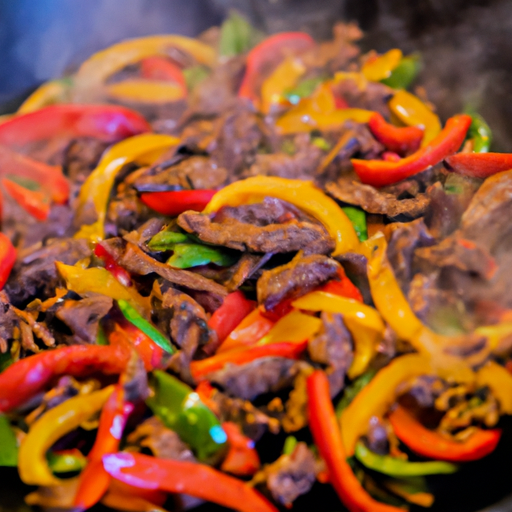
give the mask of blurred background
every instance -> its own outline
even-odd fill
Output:
[[[512,151],[512,20],[512,0],[100,0],[0,0],[0,113],[14,109],[22,98],[43,81],[75,69],[81,61],[94,52],[124,38],[159,33],[177,33],[193,37],[213,24],[219,24],[230,9],[235,8],[242,12],[258,27],[270,33],[286,30],[304,30],[319,38],[329,38],[332,25],[336,20],[357,21],[367,34],[362,42],[363,49],[383,51],[399,46],[405,53],[419,51],[423,54],[424,67],[418,83],[426,87],[430,99],[438,108],[440,115],[445,118],[469,105],[478,110],[488,121],[495,133],[494,150]]]

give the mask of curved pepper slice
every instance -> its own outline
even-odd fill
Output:
[[[359,302],[363,302],[363,298],[359,290],[346,275],[346,274],[342,266],[337,271],[338,277],[331,280],[317,289],[317,291],[320,291],[343,297],[350,299],[353,299]]]
[[[186,96],[187,90],[186,81],[181,68],[170,60],[161,56],[152,56],[142,60],[140,71],[143,78],[151,80],[162,80],[174,82],[182,87]]]
[[[351,159],[354,169],[362,182],[377,187],[381,187],[398,182],[414,175],[438,163],[459,149],[464,139],[471,122],[470,115],[457,115],[448,120],[444,129],[428,144],[409,156],[397,162],[380,160],[369,160]]]
[[[416,151],[419,147],[423,137],[423,129],[415,126],[401,127],[397,127],[387,122],[381,114],[376,112],[370,119],[368,125],[370,130],[377,140],[383,144],[389,150],[397,153],[403,155]]]
[[[18,109],[16,114],[25,114],[56,103],[60,103],[69,101],[70,92],[72,84],[72,80],[69,78],[63,78],[61,79],[48,81],[36,89],[21,105]]]
[[[488,361],[485,365],[480,368],[477,373],[477,384],[480,386],[487,386],[491,391],[494,397],[498,400],[502,412],[506,414],[512,414],[512,376],[506,368],[493,361]]]
[[[155,134],[141,134],[118,143],[105,152],[98,165],[89,176],[81,188],[77,208],[78,213],[92,203],[99,219],[91,225],[84,225],[73,237],[78,238],[87,238],[94,242],[101,240],[104,236],[104,224],[106,216],[109,196],[117,174],[122,167],[128,163],[135,162],[141,165],[149,165],[162,155],[168,148],[180,142],[177,138],[165,135]]]
[[[362,66],[361,71],[364,76],[367,80],[375,81],[377,82],[390,77],[393,71],[399,64],[403,56],[401,49],[392,49],[382,55],[370,57]]]
[[[341,500],[350,512],[399,512],[401,509],[381,503],[373,499],[364,489],[354,474],[346,459],[348,454],[346,453],[344,443],[340,434],[338,422],[331,402],[328,378],[323,371],[316,370],[307,379],[308,408],[309,426],[316,445],[327,466],[330,481]]]
[[[147,80],[138,78],[134,78],[112,84],[106,87],[109,96],[122,101],[148,103],[165,103],[177,101],[185,97],[184,91],[181,85],[170,82],[163,81]]]
[[[420,54],[412,54],[402,58],[398,65],[392,70],[388,78],[380,80],[384,84],[395,89],[407,89],[414,80],[421,69],[421,58]]]
[[[351,403],[342,413],[340,419],[343,441],[348,456],[353,456],[357,440],[367,432],[371,416],[382,416],[396,399],[396,387],[413,378],[423,375],[437,375],[441,377],[448,377],[459,382],[475,382],[475,374],[466,366],[454,366],[450,363],[444,365],[434,364],[434,359],[418,354],[409,354],[395,359],[387,366],[380,370],[374,378],[359,392]]]
[[[49,215],[50,209],[49,197],[42,192],[37,190],[30,190],[7,178],[3,178],[0,182],[10,196],[28,213],[36,219],[40,221],[45,221]]]
[[[500,172],[512,169],[512,154],[508,153],[491,153],[460,153],[446,157],[445,162],[449,168],[455,172],[461,175],[484,179]]]
[[[221,465],[221,470],[233,474],[241,476],[246,476],[253,475],[260,468],[260,460],[257,452],[254,446],[254,441],[242,434],[240,427],[236,423],[230,422],[225,422],[221,425],[227,436],[229,446],[229,450]]]
[[[12,364],[0,374],[0,412],[7,412],[20,405],[45,388],[53,378],[61,375],[82,376],[95,372],[101,372],[105,374],[120,374],[125,368],[131,352],[126,345],[105,346],[87,345],[75,345],[45,351],[20,360]]]
[[[101,409],[113,391],[115,386],[111,386],[87,395],[79,395],[69,399],[44,413],[30,428],[29,432],[23,439],[20,446],[18,457],[18,469],[21,480],[28,485],[38,485],[51,486],[58,485],[63,481],[53,476],[46,459],[46,453],[57,440],[78,427]]]
[[[247,484],[235,478],[226,475],[206,465],[197,463],[157,458],[135,453],[121,452],[116,454],[106,455],[103,459],[104,467],[109,474],[116,479],[133,486],[149,489],[158,489],[173,493],[184,493],[243,512],[277,512],[276,508],[254,489]]]
[[[16,260],[16,251],[9,238],[4,234],[0,232],[0,290],[3,288],[9,277],[11,271],[13,267]]]
[[[201,190],[189,190],[169,191],[141,193],[140,200],[150,208],[164,215],[173,216],[177,216],[187,210],[202,211],[211,200],[217,191],[206,189]]]
[[[359,245],[359,240],[351,222],[336,202],[328,197],[319,189],[309,182],[276,177],[258,176],[232,183],[215,194],[204,210],[205,213],[212,213],[217,211],[223,206],[237,206],[248,203],[261,201],[266,197],[274,197],[291,203],[317,219],[325,226],[330,235],[334,238],[337,245],[332,255],[336,255],[355,250]]]
[[[472,118],[472,122],[468,132],[468,137],[472,143],[472,151],[476,153],[485,153],[489,151],[493,137],[491,129],[483,117],[475,112],[467,112]]]
[[[459,442],[445,438],[436,432],[426,428],[402,407],[398,405],[393,412],[389,415],[389,419],[398,438],[414,452],[432,459],[456,462],[463,462],[477,460],[493,452],[501,438],[501,429],[487,430],[477,429],[465,442]]]

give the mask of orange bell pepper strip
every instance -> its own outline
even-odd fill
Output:
[[[226,475],[206,465],[197,463],[156,458],[136,453],[121,452],[103,456],[103,463],[107,472],[116,479],[134,486],[149,489],[158,489],[173,493],[184,493],[234,509],[244,512],[277,512],[276,508],[259,493],[247,484],[235,478]]]
[[[157,490],[137,488],[114,479],[110,479],[110,483],[108,489],[107,494],[102,498],[101,503],[110,508],[131,512],[153,512],[151,511],[165,512],[161,507],[166,501],[168,496],[165,492]]]
[[[401,509],[378,502],[369,495],[356,477],[347,461],[347,453],[339,430],[339,426],[331,400],[328,379],[324,372],[316,370],[307,378],[308,409],[309,425],[315,444],[326,464],[329,475],[329,480],[341,500],[350,512],[399,512]]]
[[[9,277],[11,271],[15,263],[16,259],[16,251],[9,238],[4,234],[0,232],[0,290],[2,290]]]
[[[421,172],[438,163],[459,149],[464,139],[471,122],[471,117],[467,115],[457,115],[448,120],[444,129],[428,144],[409,156],[397,162],[380,160],[369,160],[351,159],[354,170],[362,182],[376,187],[380,187],[393,184]]]
[[[483,179],[500,172],[512,169],[512,154],[506,153],[459,153],[445,158],[445,163],[449,169],[458,174],[471,177]]]
[[[120,101],[148,103],[170,103],[184,98],[185,94],[181,85],[172,82],[151,80],[147,80],[138,78],[134,78],[108,85],[106,89],[108,96]]]
[[[423,136],[423,129],[415,126],[401,127],[397,127],[387,122],[381,114],[376,112],[372,116],[369,121],[368,126],[370,130],[377,140],[383,144],[387,149],[402,156],[415,152],[420,146]]]
[[[396,388],[401,384],[421,375],[436,375],[440,377],[447,377],[458,382],[469,383],[475,382],[476,376],[472,370],[461,364],[457,365],[452,361],[437,360],[420,354],[407,354],[394,360],[387,366],[380,370],[374,378],[359,392],[351,403],[342,413],[340,420],[343,442],[348,456],[352,456],[358,439],[367,432],[370,419],[374,416],[383,416],[396,399]]]
[[[47,195],[40,191],[30,190],[7,178],[3,178],[0,182],[10,196],[28,213],[34,217],[37,221],[45,221],[49,215],[50,209],[50,199]]]
[[[493,452],[501,437],[501,430],[497,429],[491,430],[478,429],[467,439],[463,442],[459,442],[445,438],[437,432],[427,429],[423,425],[401,406],[397,406],[389,415],[389,419],[396,435],[405,445],[417,454],[433,459],[454,462],[464,462],[477,460]]]
[[[398,49],[392,49],[382,55],[376,55],[371,57],[366,60],[361,69],[363,76],[368,80],[378,82],[391,76],[392,72],[399,64],[403,56],[402,51]]]
[[[266,197],[274,197],[289,202],[312,216],[322,223],[336,242],[336,246],[333,255],[341,254],[357,249],[359,245],[358,237],[351,222],[335,201],[328,197],[319,189],[309,182],[276,177],[258,176],[232,183],[215,194],[204,210],[204,213],[212,213],[217,211],[223,206],[234,206],[261,201]]]
[[[261,464],[258,454],[254,447],[254,441],[243,435],[238,425],[232,422],[223,422],[222,427],[227,436],[229,446],[229,450],[221,465],[221,470],[233,474],[241,476],[250,476],[257,472]]]

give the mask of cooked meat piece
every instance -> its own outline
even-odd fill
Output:
[[[336,256],[336,260],[340,262],[350,279],[357,287],[361,293],[366,304],[372,304],[372,299],[367,272],[367,259],[364,255],[356,253],[347,253]]]
[[[414,273],[412,266],[414,253],[416,249],[434,244],[434,239],[430,236],[422,218],[409,223],[395,223],[388,225],[387,229],[390,236],[387,251],[388,258],[393,268],[396,277],[404,293],[407,293],[409,284]]]
[[[178,270],[156,260],[132,243],[128,243],[125,251],[117,262],[132,274],[145,275],[152,273],[156,273],[168,281],[174,284],[195,290],[207,291],[217,295],[224,296],[227,294],[227,290],[222,285],[218,284],[211,280],[203,277],[198,274],[184,270]]]
[[[349,107],[366,109],[379,112],[387,119],[390,113],[388,103],[393,94],[393,90],[383,84],[376,82],[368,82],[365,87],[361,87],[355,80],[350,79],[340,81],[333,86],[333,91],[335,95],[344,99]]]
[[[61,320],[70,328],[73,333],[73,337],[75,342],[95,343],[98,334],[99,322],[111,309],[113,302],[111,298],[101,295],[90,297],[78,301],[72,300],[66,300],[59,308],[56,313],[57,318]]]
[[[331,182],[326,185],[327,192],[337,200],[353,205],[359,206],[368,213],[377,214],[384,214],[391,218],[402,216],[413,219],[419,217],[424,214],[429,204],[429,198],[424,194],[418,194],[416,197],[408,199],[397,199],[394,195],[380,191],[371,186],[362,184],[347,178],[341,178],[336,182]]]
[[[381,419],[374,415],[369,422],[369,426],[368,431],[366,437],[366,441],[369,449],[373,452],[383,455],[387,455],[389,450],[389,446],[386,428]]]
[[[55,265],[56,260],[72,266],[78,261],[90,255],[91,252],[88,243],[85,239],[54,239],[48,245],[21,253],[6,285],[5,289],[12,303],[17,306],[23,306],[32,298],[38,297],[43,300],[52,296],[59,281]]]
[[[267,479],[267,486],[272,496],[276,502],[288,507],[293,503],[297,497],[308,492],[314,484],[316,477],[316,462],[313,453],[304,442],[299,442],[291,455],[283,455],[274,463],[266,467],[263,471]]]
[[[190,448],[181,440],[176,432],[167,428],[157,417],[153,416],[142,423],[128,437],[128,443],[150,449],[154,456],[159,458],[193,462],[196,460]]]
[[[7,350],[9,340],[13,339],[13,330],[18,324],[18,319],[11,306],[10,305],[7,295],[0,291],[0,352],[3,353]]]
[[[340,267],[338,262],[323,255],[315,254],[308,256],[304,256],[300,253],[289,263],[263,272],[257,283],[257,292],[258,302],[264,306],[266,310],[271,310],[278,304],[284,300],[294,298],[303,295],[336,276],[337,272]]]
[[[236,397],[248,400],[252,400],[259,395],[266,393],[270,391],[275,392],[291,385],[297,372],[297,364],[295,360],[276,357],[263,357],[247,364],[239,365],[235,365],[229,364],[221,370],[212,373],[208,375],[208,380],[220,386],[229,394]]]
[[[263,256],[248,253],[244,253],[237,263],[229,269],[230,274],[228,279],[223,283],[230,292],[234,291],[244,284],[244,282],[252,276],[269,261],[273,254],[269,253]]]
[[[140,226],[135,230],[130,232],[123,236],[124,240],[133,244],[141,246],[147,242],[154,236],[163,229],[165,223],[163,219],[153,217]]]
[[[103,153],[109,144],[98,139],[89,137],[82,137],[71,140],[64,152],[63,165],[63,171],[74,183],[82,183],[96,167]]]
[[[149,395],[148,376],[142,358],[134,351],[128,363],[125,372],[121,375],[121,380],[125,393],[126,400],[133,404],[137,404],[147,399]]]
[[[353,360],[353,346],[351,334],[344,325],[342,314],[337,314],[322,312],[322,331],[308,342],[308,351],[312,361],[323,364],[328,366],[327,373],[329,377],[331,396],[335,396],[343,389],[344,385],[345,376]]]

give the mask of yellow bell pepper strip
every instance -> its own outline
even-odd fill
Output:
[[[46,459],[46,453],[56,441],[66,434],[79,427],[81,423],[87,420],[101,409],[113,391],[115,386],[111,386],[87,395],[79,395],[69,399],[48,411],[32,425],[28,433],[21,442],[18,460],[18,469],[21,480],[28,485],[52,486],[61,484],[61,480],[53,476]]]
[[[494,352],[498,349],[500,342],[505,339],[512,335],[512,322],[502,322],[493,325],[485,326],[481,326],[476,328],[474,332],[477,335],[487,338],[491,351]]]
[[[288,202],[311,215],[322,223],[336,242],[336,247],[332,255],[337,255],[356,250],[359,245],[358,237],[351,222],[336,202],[327,196],[319,189],[309,182],[276,177],[258,176],[232,183],[218,192],[207,205],[204,212],[211,213],[218,211],[222,206],[234,206],[261,201],[266,197],[274,197]]]
[[[57,271],[66,283],[66,288],[80,295],[85,295],[89,293],[99,293],[112,298],[117,301],[124,300],[128,302],[142,314],[146,313],[151,310],[149,299],[143,297],[132,287],[123,286],[109,271],[102,267],[85,269],[56,262]]]
[[[391,76],[392,72],[399,64],[403,56],[402,51],[398,49],[392,49],[382,55],[369,57],[360,70],[367,80],[378,82]]]
[[[91,173],[81,188],[77,206],[78,214],[91,203],[97,212],[98,220],[90,225],[85,225],[75,234],[75,238],[86,238],[95,243],[104,238],[104,225],[110,193],[118,172],[126,164],[132,162],[142,165],[149,165],[162,155],[168,148],[178,143],[179,139],[171,136],[156,134],[142,134],[117,143],[106,151],[95,170]]]
[[[183,87],[175,83],[164,81],[159,81],[140,79],[133,79],[115,83],[107,86],[108,95],[118,100],[131,102],[152,103],[165,103],[177,101],[185,97],[186,90],[184,91]]]
[[[477,383],[480,387],[487,386],[493,395],[499,402],[502,413],[508,414],[512,414],[512,376],[507,370],[507,369],[493,361],[488,361],[483,367],[478,370],[477,375]]]
[[[354,169],[362,182],[376,187],[380,187],[396,183],[417,174],[438,163],[459,149],[464,139],[472,119],[466,115],[457,115],[448,120],[444,129],[428,144],[407,157],[396,161],[351,159]]]
[[[389,102],[389,107],[392,113],[397,116],[399,120],[408,126],[416,126],[424,129],[424,134],[421,146],[427,146],[441,131],[441,123],[439,117],[418,98],[414,95],[404,90],[400,90],[395,93],[393,97]]]
[[[280,103],[286,90],[294,86],[298,80],[306,71],[306,67],[299,58],[288,57],[281,63],[263,83],[261,89],[261,111],[268,114],[272,109],[272,107]]]
[[[320,330],[322,323],[320,319],[297,311],[292,311],[279,319],[266,335],[257,342],[256,345],[264,345],[283,342],[300,342],[311,338]]]
[[[348,371],[349,378],[353,379],[365,372],[377,351],[377,346],[384,333],[385,325],[378,312],[373,308],[358,301],[319,291],[314,291],[296,300],[292,304],[295,308],[312,311],[323,311],[342,314],[346,326],[353,336],[355,348],[354,359]]]
[[[211,66],[216,62],[216,53],[213,48],[195,39],[177,35],[156,35],[123,41],[97,53],[92,56],[82,64],[75,76],[74,100],[79,102],[101,97],[104,82],[112,75],[129,65],[139,62],[148,57],[157,56],[167,56],[170,48],[177,48],[193,56],[199,63]]]
[[[436,375],[442,378],[450,378],[462,383],[473,383],[476,377],[473,371],[465,366],[457,366],[419,354],[407,354],[394,360],[387,366],[380,370],[377,374],[356,396],[347,408],[342,412],[340,420],[343,442],[348,456],[353,456],[357,440],[367,432],[370,419],[374,416],[383,416],[396,399],[396,388],[401,384],[421,375]]]
[[[63,79],[49,81],[43,84],[34,91],[22,104],[18,109],[16,114],[25,114],[56,103],[68,103],[72,84],[72,78],[61,78]]]

